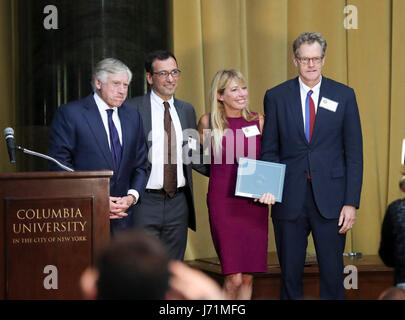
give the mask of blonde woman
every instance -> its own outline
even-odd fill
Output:
[[[211,84],[210,97],[211,114],[202,115],[198,127],[201,140],[206,145],[208,140],[211,146],[211,164],[209,185],[207,199],[212,239],[221,263],[222,272],[225,276],[224,289],[229,299],[250,299],[252,294],[253,277],[252,273],[267,271],[268,218],[268,204],[274,204],[274,195],[266,194],[260,199],[260,203],[247,198],[238,197],[234,196],[239,157],[259,158],[260,150],[260,140],[264,119],[262,115],[250,111],[247,104],[248,98],[248,91],[244,77],[238,70],[222,70],[217,72]],[[251,132],[246,134],[246,128]]]

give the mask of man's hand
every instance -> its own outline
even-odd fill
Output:
[[[126,195],[128,196],[120,197],[111,197],[110,195],[110,219],[121,219],[125,217],[129,215],[125,212],[132,204],[135,198],[131,195]]]
[[[340,234],[343,234],[350,230],[353,226],[355,222],[356,218],[356,210],[355,206],[345,205],[342,209],[340,214],[338,226],[342,226],[340,230],[339,231]]]

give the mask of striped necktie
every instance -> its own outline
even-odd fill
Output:
[[[313,92],[311,89],[307,94],[305,105],[305,135],[308,142],[312,141],[311,140],[314,126],[315,118],[315,107],[314,102],[311,96]]]
[[[177,160],[176,136],[175,132],[169,109],[170,107],[169,103],[166,101],[163,102],[165,108],[164,115],[164,129],[167,136],[167,144],[165,144],[165,154],[167,154],[167,160],[164,164],[164,174],[163,189],[171,199],[175,194],[177,189]]]

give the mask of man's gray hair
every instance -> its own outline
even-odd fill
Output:
[[[108,74],[119,74],[127,71],[128,77],[128,81],[131,82],[132,77],[132,73],[128,67],[124,63],[117,59],[113,58],[106,58],[97,63],[93,71],[91,84],[95,93],[97,89],[94,83],[94,79],[97,78],[104,84],[107,80]]]
[[[315,41],[319,43],[322,49],[322,57],[324,57],[326,52],[327,44],[326,40],[324,39],[320,33],[309,32],[305,32],[301,34],[300,34],[297,39],[293,42],[293,52],[295,56],[295,57],[299,57],[298,51],[301,45],[305,43],[311,44],[315,42]]]

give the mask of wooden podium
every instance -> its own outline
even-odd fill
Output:
[[[0,174],[0,253],[1,257],[0,268],[0,299],[82,299],[79,283],[81,274],[87,266],[92,264],[96,253],[101,246],[109,240],[110,234],[109,211],[109,181],[113,171],[93,171],[91,172],[39,172]]]

